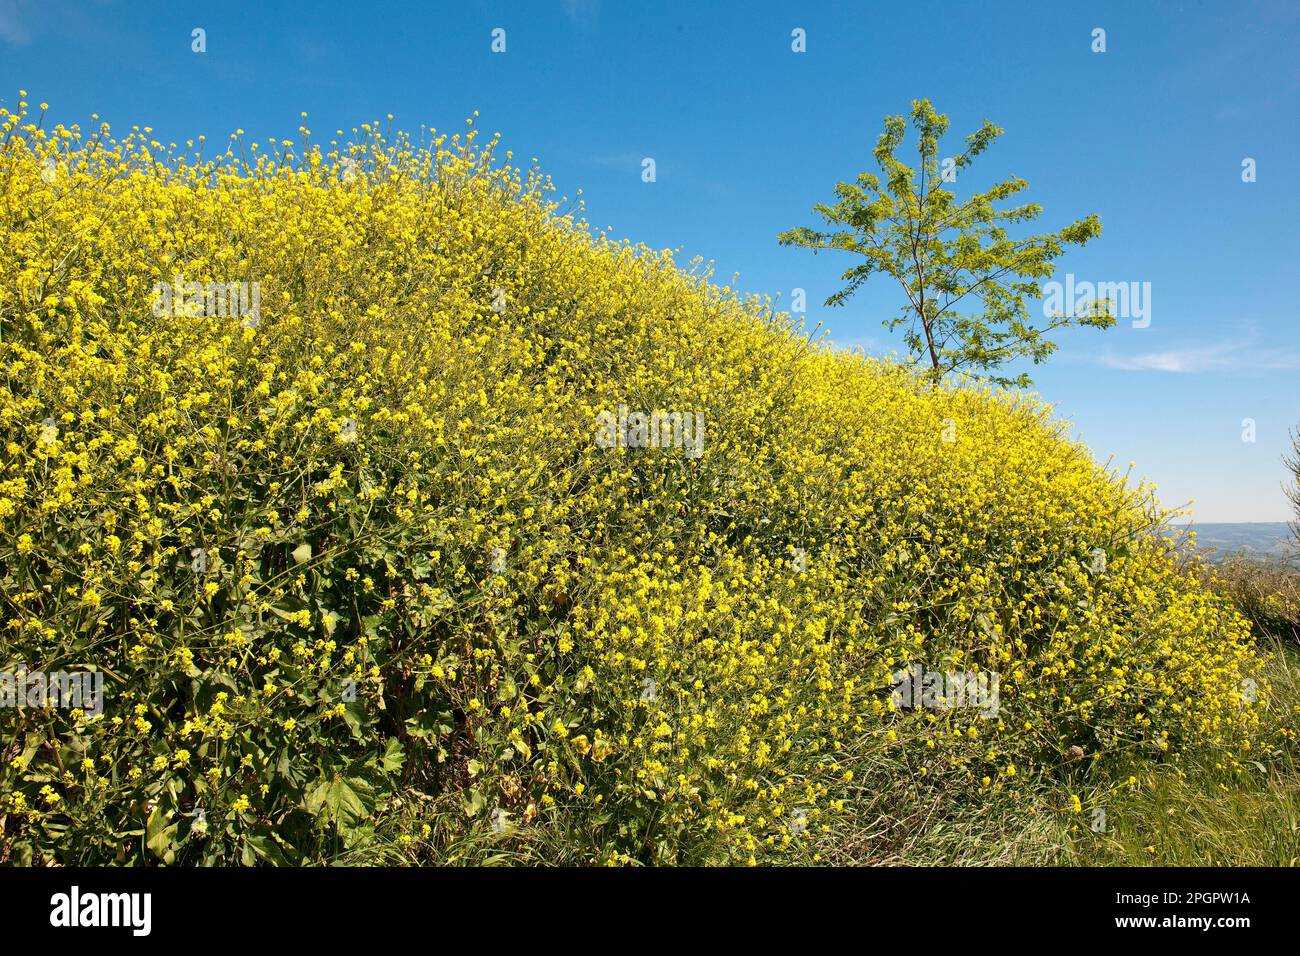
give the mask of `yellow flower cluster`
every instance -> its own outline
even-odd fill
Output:
[[[661,253],[610,241],[558,206],[544,175],[513,169],[470,131],[416,143],[366,123],[346,142],[232,140],[216,157],[155,141],[148,130],[48,128],[22,110],[0,113],[0,668],[96,668],[106,673],[104,714],[18,707],[0,711],[0,812],[27,857],[98,864],[134,854],[178,862],[318,861],[344,847],[363,849],[412,806],[399,844],[410,859],[468,860],[487,840],[534,847],[545,858],[617,862],[744,862],[801,845],[835,818],[870,768],[978,790],[1061,769],[1076,755],[1165,759],[1211,747],[1236,767],[1250,748],[1266,687],[1241,692],[1257,665],[1245,622],[1178,568],[1159,537],[1151,490],[1097,467],[1034,400],[974,386],[927,388],[903,368],[826,349],[763,300],[743,298]],[[893,675],[916,663],[936,671],[986,671],[999,677],[998,712],[899,707]],[[598,445],[597,422],[623,409],[692,413],[702,449]]]

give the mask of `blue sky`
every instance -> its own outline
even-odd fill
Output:
[[[836,342],[885,353],[902,346],[879,323],[899,311],[899,291],[879,277],[841,309],[820,306],[851,260],[778,247],[776,233],[812,221],[810,207],[869,165],[883,117],[927,96],[952,119],[951,147],[988,117],[1008,132],[956,185],[959,195],[1014,174],[1030,181],[1029,198],[1045,206],[1039,227],[1051,230],[1093,211],[1103,220],[1104,235],[1059,263],[1079,281],[1151,282],[1150,325],[1067,332],[1053,362],[1034,371],[1035,387],[1102,461],[1111,458],[1156,482],[1167,506],[1194,500],[1198,521],[1288,520],[1281,457],[1300,418],[1300,122],[1300,2],[1266,2],[701,3],[564,0],[389,4],[347,3],[0,0],[0,99],[12,107],[19,87],[51,105],[52,121],[87,125],[94,111],[119,130],[149,124],[165,143],[205,134],[216,142],[239,126],[255,137],[294,135],[303,109],[316,136],[393,113],[398,127],[459,130],[472,112],[522,160],[535,157],[566,196],[583,188],[588,219],[623,238],[714,260],[718,279],[758,293],[807,289],[809,326],[823,321]],[[207,53],[191,52],[193,28],[206,30]],[[490,51],[492,29],[506,30],[506,53]],[[657,182],[641,181],[644,157],[656,160]],[[807,52],[791,51],[794,28],[806,30]],[[1106,30],[1106,53],[1092,53],[1094,28]],[[1242,182],[1244,158],[1256,160],[1257,181]],[[1245,419],[1254,421],[1255,442],[1242,441]]]

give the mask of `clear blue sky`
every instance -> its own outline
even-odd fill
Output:
[[[95,111],[118,129],[149,124],[164,143],[206,134],[213,143],[240,126],[255,137],[295,134],[301,109],[318,135],[393,113],[402,128],[459,129],[472,111],[523,160],[535,156],[565,195],[584,189],[588,219],[621,237],[716,260],[718,277],[753,292],[807,290],[809,325],[825,322],[835,341],[885,353],[899,346],[879,324],[899,308],[899,292],[879,278],[842,309],[823,308],[847,260],[777,247],[776,233],[812,221],[808,209],[869,164],[883,116],[926,96],[953,119],[952,143],[989,117],[1008,133],[958,184],[959,194],[1013,174],[1030,181],[1028,196],[1046,207],[1039,226],[1052,229],[1094,211],[1104,220],[1103,237],[1060,262],[1080,280],[1151,282],[1151,325],[1071,332],[1052,364],[1036,370],[1036,387],[1100,459],[1114,458],[1156,482],[1167,505],[1194,500],[1200,521],[1286,520],[1291,516],[1281,488],[1288,430],[1300,424],[1300,2],[1248,2],[798,3],[616,2],[609,0],[383,3],[0,0],[0,97],[12,107],[19,87],[52,106],[52,121],[87,125]],[[657,183],[641,182],[641,158],[657,160]],[[207,53],[190,52],[194,27],[207,30]],[[1247,156],[1257,163],[1257,182],[1242,183],[1241,163]],[[791,30],[806,29],[807,53],[791,52]],[[491,53],[491,30],[506,29],[506,53]],[[1106,29],[1106,53],[1091,52],[1096,27]],[[1255,420],[1256,442],[1241,440],[1246,418]]]

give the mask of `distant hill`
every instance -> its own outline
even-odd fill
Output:
[[[1189,528],[1195,531],[1197,549],[1204,552],[1212,552],[1214,560],[1219,560],[1230,554],[1242,552],[1255,555],[1297,559],[1295,541],[1290,524],[1286,522],[1234,522],[1230,523],[1197,523],[1177,526],[1172,530],[1180,534],[1185,533]]]

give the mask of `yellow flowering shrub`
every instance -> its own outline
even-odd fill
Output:
[[[1234,767],[1246,761],[1268,688],[1241,693],[1257,662],[1245,622],[1167,556],[1150,490],[1097,466],[1035,400],[975,386],[927,388],[902,367],[828,349],[762,300],[742,297],[662,253],[611,241],[556,204],[544,175],[512,168],[471,132],[416,142],[367,123],[347,142],[233,140],[216,158],[155,142],[149,130],[51,128],[24,113],[0,112],[0,669],[102,671],[103,712],[17,706],[0,710],[0,848],[11,859],[68,863],[165,862],[479,861],[501,852],[586,862],[743,862],[797,851],[808,829],[827,827],[869,767],[970,793],[1108,761],[1213,750]],[[912,665],[999,675],[998,713],[901,707],[891,693],[895,673]],[[699,450],[604,446],[597,422],[622,408],[691,412],[703,436]],[[246,290],[231,301],[183,295],[187,282]]]

